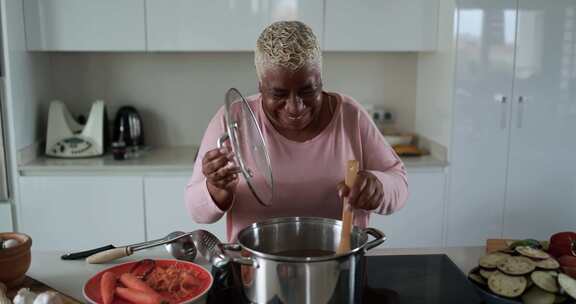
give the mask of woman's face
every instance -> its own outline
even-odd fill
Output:
[[[320,72],[316,66],[305,66],[297,71],[293,72],[281,67],[276,66],[267,68],[264,72],[259,87],[263,100],[263,107],[266,114],[276,129],[280,131],[302,131],[312,126],[312,122],[319,117],[322,103],[322,84]]]

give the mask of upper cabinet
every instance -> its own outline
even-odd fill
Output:
[[[329,51],[432,51],[436,49],[437,45],[438,19],[438,0],[367,0],[363,1],[335,0],[326,0],[325,27],[325,41],[324,50]]]
[[[252,51],[259,34],[270,23],[281,20],[299,20],[311,26],[326,51],[431,51],[436,49],[437,41],[439,0],[368,0],[360,2],[345,0],[306,1],[302,0],[193,0],[24,0],[27,49],[34,51],[205,51]]]
[[[24,8],[27,46],[28,50],[39,51],[142,51],[146,50],[145,35],[145,5],[144,0],[100,0],[96,1],[88,0],[24,0]]]
[[[282,1],[254,0],[250,1],[238,0],[191,1],[187,0],[146,0],[148,50],[153,51],[250,51],[254,49],[256,41],[261,31],[270,23],[280,20],[300,20],[311,26],[316,34],[321,36],[323,29],[323,1],[286,0]]]

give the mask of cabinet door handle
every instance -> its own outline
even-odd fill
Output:
[[[496,102],[500,103],[501,107],[501,111],[500,128],[502,129],[506,129],[507,125],[507,97],[503,95],[496,95],[495,98]]]
[[[522,128],[523,124],[523,119],[524,105],[526,100],[523,96],[519,96],[518,99],[518,107],[517,124],[517,128]]]

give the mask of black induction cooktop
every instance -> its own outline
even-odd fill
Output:
[[[482,303],[481,299],[467,278],[446,255],[400,255],[398,256],[373,256],[367,257],[367,283],[363,295],[363,304],[446,304],[455,303],[469,304]],[[212,289],[207,301],[208,304],[219,303],[247,303],[235,288]]]

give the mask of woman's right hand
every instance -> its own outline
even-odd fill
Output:
[[[232,203],[239,179],[238,180],[239,167],[235,166],[233,160],[234,154],[226,148],[224,147],[211,150],[206,153],[202,161],[202,171],[207,180],[207,187],[209,192],[213,199],[220,209],[225,211],[229,209]]]

